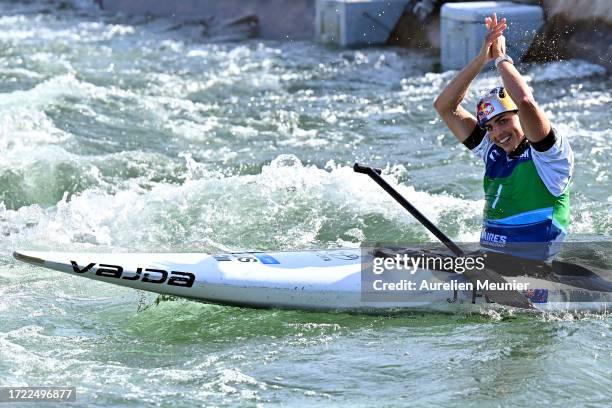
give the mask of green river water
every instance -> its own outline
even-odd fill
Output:
[[[202,304],[185,300],[155,302],[157,296],[28,266],[11,258],[13,249],[111,252],[265,250],[355,247],[364,241],[425,242],[435,239],[368,179],[351,171],[355,161],[382,167],[386,179],[454,239],[471,242],[479,238],[483,203],[481,163],[456,141],[432,109],[432,101],[455,72],[435,73],[436,52],[391,48],[339,50],[307,42],[227,41],[228,32],[213,38],[199,35],[196,28],[167,20],[107,15],[88,2],[1,1],[0,10],[0,386],[76,386],[78,407],[136,406],[417,406],[430,407],[551,406],[608,407],[612,396],[612,321],[608,315],[553,314],[541,316],[489,312],[467,315],[411,314],[380,316],[245,309]],[[610,94],[612,80],[601,67],[582,61],[566,61],[520,67],[557,130],[568,138],[575,152],[576,169],[572,186],[571,240],[609,241],[612,228]],[[468,96],[470,107],[482,91],[498,84],[491,72],[478,78]]]

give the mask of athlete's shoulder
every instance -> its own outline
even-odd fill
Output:
[[[480,127],[481,126],[476,125],[471,134],[466,139],[463,143],[474,155],[478,157],[486,163],[486,155],[489,149],[491,142],[485,130]]]
[[[559,196],[565,192],[573,175],[574,163],[574,156],[569,142],[566,137],[558,134],[552,127],[548,136],[541,141],[530,146],[532,158],[539,175],[553,196]]]
[[[562,148],[571,149],[568,140],[551,127],[551,128],[547,136],[543,139],[539,141],[530,144],[532,149],[536,152],[546,154],[550,154],[556,152]]]

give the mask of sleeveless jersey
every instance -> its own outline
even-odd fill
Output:
[[[485,204],[481,237],[481,246],[526,258],[547,260],[552,258],[558,252],[567,232],[570,221],[569,192],[568,186],[573,172],[573,154],[570,146],[566,139],[556,135],[552,128],[550,134],[542,142],[532,145],[526,139],[513,154],[508,154],[501,148],[492,142],[483,130],[475,130],[470,137],[472,145],[476,144],[474,138],[483,137],[472,151],[484,161],[486,169],[483,181]]]

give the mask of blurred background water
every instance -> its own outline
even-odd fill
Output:
[[[483,205],[482,164],[454,139],[431,107],[434,98],[455,72],[434,72],[435,52],[394,48],[339,50],[307,42],[280,42],[233,38],[231,31],[205,36],[196,27],[169,20],[104,14],[90,1],[1,1],[0,16],[0,385],[76,385],[80,406],[314,405],[455,406],[527,405],[535,401],[555,406],[608,406],[610,398],[612,362],[610,317],[558,315],[541,318],[491,314],[464,316],[417,314],[387,317],[252,310],[215,306],[180,300],[154,304],[155,296],[17,264],[10,255],[14,249],[93,251],[203,251],[355,247],[365,240],[386,242],[431,241],[432,237],[371,181],[351,172],[354,161],[382,167],[386,178],[451,237],[462,241],[478,240]],[[602,67],[575,60],[521,68],[557,131],[570,139],[577,160],[572,190],[571,240],[609,240],[612,227],[610,97],[611,80]],[[477,78],[467,98],[472,106],[482,91],[498,84],[493,72]]]

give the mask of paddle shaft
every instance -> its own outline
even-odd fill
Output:
[[[439,229],[426,217],[380,176],[381,170],[355,163],[354,167],[354,171],[360,173],[367,174],[389,194],[413,216],[452,251],[455,255],[460,257],[465,256],[464,251],[460,248],[447,236]]]

